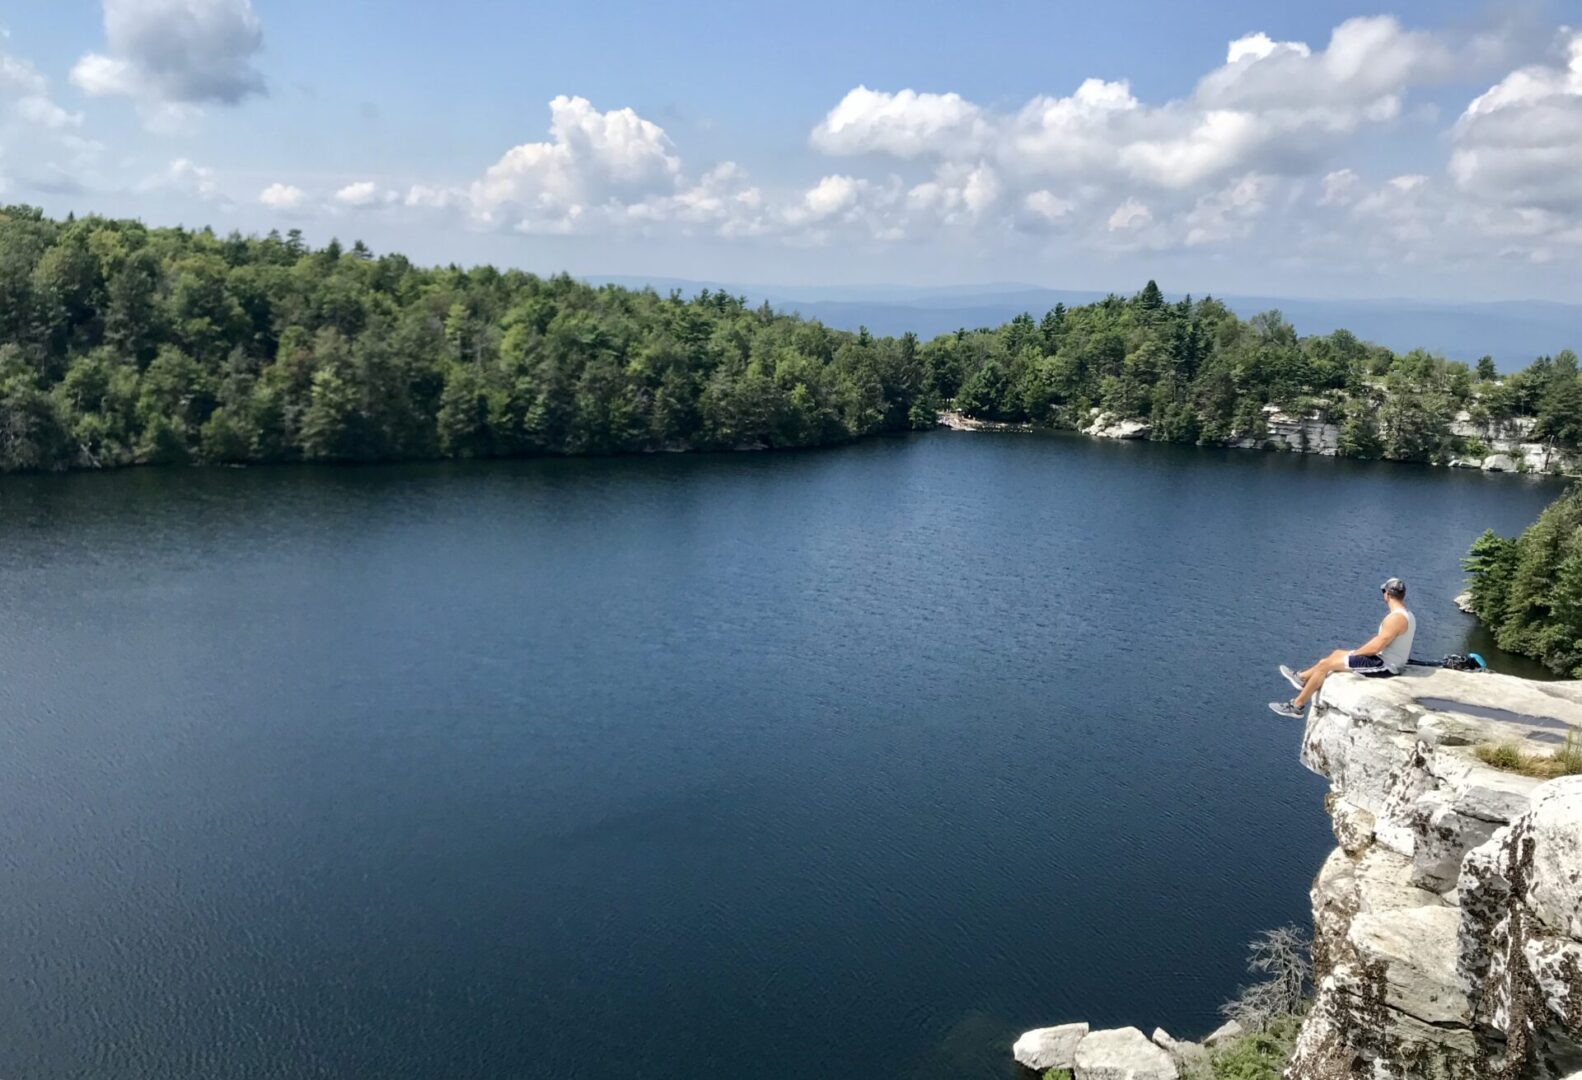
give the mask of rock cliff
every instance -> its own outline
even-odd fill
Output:
[[[1475,752],[1480,745],[1517,743],[1528,753],[1552,753],[1571,728],[1582,727],[1582,683],[1541,683],[1492,674],[1419,669],[1395,679],[1332,678],[1314,704],[1303,735],[1302,762],[1331,781],[1326,801],[1338,843],[1313,883],[1315,1001],[1302,1030],[1287,1080],[1533,1080],[1568,1077],[1582,1069],[1582,775],[1545,781],[1489,766]]]
[[[1534,418],[1479,421],[1463,410],[1449,425],[1450,434],[1465,442],[1469,453],[1443,462],[1454,467],[1493,472],[1575,473],[1579,463],[1547,441],[1534,438]],[[1336,456],[1340,453],[1340,426],[1319,414],[1293,415],[1272,404],[1264,405],[1261,434],[1230,439],[1226,445],[1243,449],[1268,449]],[[1091,436],[1115,439],[1149,439],[1153,429],[1146,421],[1126,418],[1092,409],[1081,431]]]

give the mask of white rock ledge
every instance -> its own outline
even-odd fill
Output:
[[[1493,768],[1477,758],[1479,745],[1517,743],[1527,755],[1550,753],[1571,732],[1582,730],[1582,682],[1534,682],[1496,674],[1421,668],[1389,680],[1335,675],[1314,702],[1302,737],[1301,760],[1331,783],[1326,801],[1338,843],[1312,883],[1315,996],[1284,1080],[1582,1080],[1582,775],[1545,781]],[[1149,1041],[1135,1027],[1096,1032],[1078,1024],[1029,1032],[1016,1043],[1016,1059],[1031,1068],[1070,1068],[1076,1080],[1175,1080],[1202,1062],[1210,1047],[1241,1032],[1230,1024],[1197,1043],[1180,1043],[1160,1029]]]
[[[1494,674],[1411,668],[1402,678],[1379,680],[1342,675],[1329,680],[1309,715],[1301,748],[1303,763],[1330,780],[1329,808],[1339,846],[1322,867],[1312,889],[1317,997],[1301,1033],[1287,1080],[1527,1080],[1565,1076],[1582,1068],[1582,776],[1544,781],[1494,769],[1476,758],[1478,744],[1516,742],[1529,754],[1550,752],[1568,728],[1582,728],[1582,683],[1541,683]]]

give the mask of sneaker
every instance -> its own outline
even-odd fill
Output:
[[[1303,709],[1296,707],[1292,702],[1271,702],[1268,707],[1274,712],[1281,716],[1294,719],[1302,719],[1305,715]]]
[[[1280,665],[1278,669],[1280,674],[1296,689],[1300,691],[1304,688],[1304,684],[1293,669],[1287,665]]]

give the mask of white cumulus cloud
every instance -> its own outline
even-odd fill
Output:
[[[1343,206],[1354,202],[1362,180],[1352,168],[1343,168],[1326,173],[1321,182],[1321,193],[1318,203],[1322,206]]]
[[[1113,210],[1107,221],[1107,228],[1112,231],[1124,231],[1138,229],[1152,222],[1152,214],[1148,206],[1133,198],[1128,198]]]
[[[1273,178],[1251,172],[1235,180],[1221,189],[1201,196],[1184,219],[1185,232],[1184,243],[1190,247],[1220,243],[1250,235],[1255,223],[1266,211],[1275,185]]]
[[[1403,94],[1414,85],[1447,79],[1457,72],[1462,51],[1440,35],[1405,29],[1395,18],[1384,16],[1348,20],[1335,28],[1325,49],[1315,51],[1305,43],[1277,41],[1260,32],[1229,43],[1224,64],[1203,76],[1187,97],[1151,105],[1136,98],[1127,80],[1086,79],[1070,94],[1036,96],[1014,114],[992,112],[957,95],[875,91],[860,85],[832,109],[812,132],[812,145],[826,152],[967,160],[987,156],[1007,172],[1022,176],[1059,176],[1120,181],[1165,189],[1185,189],[1249,171],[1298,174],[1338,136],[1394,120],[1401,114]]]
[[[1063,198],[1046,189],[1040,189],[1027,194],[1023,200],[1025,208],[1033,214],[1049,222],[1057,221],[1070,215],[1075,208],[1075,204],[1071,201]]]
[[[810,129],[814,150],[845,159],[840,168],[789,169],[774,180],[752,178],[734,162],[686,163],[666,129],[629,107],[601,108],[584,97],[562,95],[550,102],[547,134],[511,147],[468,180],[366,178],[315,202],[288,185],[272,185],[260,203],[329,215],[372,208],[394,220],[424,220],[527,233],[744,238],[793,245],[843,244],[872,251],[890,244],[935,244],[941,253],[1194,251],[1207,258],[1235,249],[1257,262],[1377,268],[1413,260],[1438,267],[1500,255],[1526,261],[1582,254],[1582,35],[1568,30],[1546,62],[1512,70],[1470,103],[1443,142],[1448,158],[1370,177],[1364,163],[1379,158],[1359,136],[1399,125],[1422,142],[1438,116],[1413,93],[1430,84],[1483,85],[1513,65],[1493,39],[1409,29],[1390,16],[1348,19],[1314,45],[1253,32],[1231,41],[1184,96],[1146,101],[1125,78],[1089,78],[1008,108],[975,103],[956,93],[855,87]],[[214,179],[191,174],[181,181],[195,188]]]
[[[360,209],[390,204],[398,199],[396,193],[383,189],[375,181],[357,181],[340,188],[334,195],[335,202],[342,206]]]
[[[956,155],[972,153],[988,134],[989,128],[982,109],[954,93],[921,93],[908,89],[890,93],[859,86],[848,93],[812,132],[811,143],[818,149],[833,155],[880,153],[908,159],[926,154]]]
[[[500,158],[467,192],[474,214],[486,224],[508,219],[524,230],[566,231],[591,208],[610,203],[636,202],[649,195],[674,193],[682,165],[664,129],[627,108],[600,112],[586,98],[561,96],[550,102],[550,140],[517,145]]]
[[[89,96],[129,98],[137,102],[151,128],[173,130],[191,119],[196,108],[205,104],[233,105],[265,90],[264,78],[254,63],[263,43],[262,25],[249,0],[103,0],[105,51],[86,54],[72,67],[71,80]]]
[[[83,120],[81,114],[70,112],[58,105],[50,95],[47,81],[30,61],[0,52],[0,102],[27,124],[43,129],[56,130],[79,126]]]
[[[307,203],[307,195],[302,189],[294,185],[276,182],[262,190],[257,198],[259,203],[272,209],[283,211],[291,211],[301,209]]]
[[[1582,89],[1582,30],[1563,33],[1559,58],[1553,63],[1524,67],[1509,74],[1470,103],[1454,126],[1450,173],[1462,191],[1505,205],[1528,206],[1553,210],[1582,211]]]
[[[168,191],[175,192],[206,201],[223,201],[224,197],[220,190],[212,168],[198,165],[186,158],[179,158],[172,161],[165,169],[146,178],[137,187],[144,192]]]

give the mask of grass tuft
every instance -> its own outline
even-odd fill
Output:
[[[1513,743],[1485,744],[1476,748],[1476,755],[1482,762],[1496,768],[1542,779],[1582,774],[1582,739],[1578,738],[1577,730],[1573,727],[1568,733],[1564,744],[1551,753],[1529,753]]]

